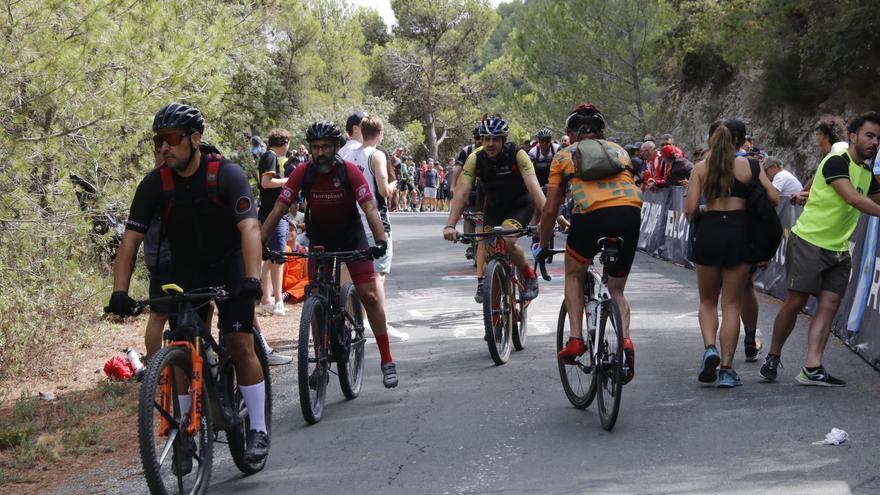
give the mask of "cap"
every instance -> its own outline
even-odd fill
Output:
[[[365,112],[357,111],[352,114],[347,118],[346,123],[346,132],[351,134],[354,125],[359,125],[364,118],[368,116]]]
[[[672,158],[676,155],[676,150],[674,146],[668,144],[661,147],[660,153],[663,158]]]

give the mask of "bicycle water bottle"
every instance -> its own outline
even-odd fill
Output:
[[[215,380],[217,377],[219,372],[218,369],[219,357],[212,347],[208,347],[205,351],[206,360],[212,376]]]
[[[126,348],[125,352],[127,356],[128,360],[132,366],[136,375],[140,374],[144,370],[144,366],[140,359],[139,354],[131,348]]]
[[[587,331],[591,332],[595,330],[597,326],[597,315],[598,301],[594,299],[591,299],[587,301],[585,308],[586,316]]]

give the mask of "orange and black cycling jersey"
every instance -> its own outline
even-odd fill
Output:
[[[573,214],[584,214],[604,208],[619,206],[627,206],[642,207],[642,197],[640,189],[636,185],[631,170],[625,170],[616,175],[607,178],[594,180],[585,180],[578,178],[576,166],[572,159],[572,153],[575,149],[576,143],[558,152],[554,157],[551,167],[548,187],[553,188],[565,184],[565,192],[570,194],[574,202]],[[620,148],[616,143],[609,142],[607,146]],[[621,148],[621,152],[626,155],[625,151]]]

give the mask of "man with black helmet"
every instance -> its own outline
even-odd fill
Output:
[[[460,175],[468,156],[481,146],[480,126],[478,124],[473,130],[473,143],[462,148],[456,159],[452,172],[452,192],[454,201],[458,179]],[[466,208],[473,213],[478,213],[482,211],[483,196],[482,193],[482,186],[477,179],[466,202]],[[463,225],[463,231],[466,233],[473,233],[476,226],[474,222],[466,218]],[[475,253],[472,245],[468,245],[466,249],[465,255],[467,259],[473,259]],[[477,256],[484,257],[485,253],[479,252]]]
[[[484,208],[484,229],[488,230],[496,226],[512,229],[522,228],[529,224],[535,207],[541,210],[546,202],[527,153],[517,147],[515,143],[507,141],[509,130],[506,121],[496,116],[483,121],[480,127],[483,147],[468,156],[459,179],[447,223],[443,230],[444,238],[453,242],[457,237],[455,226],[460,217],[475,180],[478,176],[483,184],[486,197]],[[523,275],[525,286],[523,295],[526,300],[532,300],[538,296],[538,286],[536,276],[522,249],[517,245],[515,238],[505,238],[506,250],[513,264],[518,267]],[[478,285],[475,299],[481,302],[482,278],[485,267],[478,264]]]
[[[537,143],[529,151],[529,157],[533,163],[538,181],[543,190],[546,192],[547,183],[549,178],[550,166],[553,157],[559,149],[559,145],[552,142],[552,133],[550,129],[545,127],[539,130],[536,136]]]
[[[362,208],[376,244],[372,249],[374,258],[382,257],[387,249],[384,227],[368,183],[358,166],[338,156],[342,142],[342,133],[334,123],[324,121],[314,123],[307,129],[306,136],[312,159],[306,166],[297,167],[289,178],[262,228],[263,239],[268,238],[277,223],[287,211],[296,212],[298,195],[301,191],[307,204],[306,217],[306,229],[311,246],[321,245],[328,251],[363,250],[369,248],[357,206]],[[396,367],[391,356],[384,309],[377,287],[373,261],[361,260],[345,263],[365,310],[380,352],[384,386],[389,389],[398,385]],[[314,278],[317,268],[310,259],[309,268],[310,278]]]
[[[623,239],[618,263],[604,268],[609,275],[607,286],[611,296],[620,309],[623,322],[626,383],[634,377],[634,351],[629,332],[630,309],[623,292],[634,259],[639,234],[642,199],[640,190],[635,184],[628,153],[616,143],[603,141],[609,156],[626,168],[615,175],[603,179],[583,180],[578,177],[574,155],[579,141],[587,139],[604,140],[605,119],[603,114],[591,103],[577,106],[566,120],[566,132],[573,144],[561,150],[555,155],[551,168],[548,186],[548,199],[543,210],[540,225],[540,251],[535,255],[538,260],[547,258],[554,223],[567,192],[575,202],[566,246],[565,269],[565,302],[571,328],[571,337],[558,356],[567,362],[586,351],[582,333],[584,305],[583,285],[587,269],[599,249],[597,242],[602,237],[615,237]]]
[[[171,252],[171,279],[186,290],[224,284],[232,297],[217,303],[221,330],[224,334],[235,365],[238,384],[248,411],[250,428],[245,456],[249,462],[261,462],[269,452],[269,441],[265,418],[265,384],[261,366],[254,349],[253,334],[254,300],[263,294],[259,278],[261,258],[260,232],[250,185],[242,168],[217,154],[203,154],[200,149],[205,120],[197,108],[183,104],[171,103],[160,110],[153,120],[154,143],[164,162],[163,166],[148,173],[137,188],[114,268],[114,291],[108,304],[113,313],[123,316],[132,314],[134,303],[128,294],[133,259],[154,215],[161,214],[162,236],[167,238]],[[179,397],[181,411],[188,411],[193,402],[190,394]]]

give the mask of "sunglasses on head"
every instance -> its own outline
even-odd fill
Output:
[[[156,149],[162,148],[163,143],[166,143],[170,146],[177,146],[182,142],[184,138],[191,134],[183,132],[181,133],[158,134],[153,137],[153,142]]]

